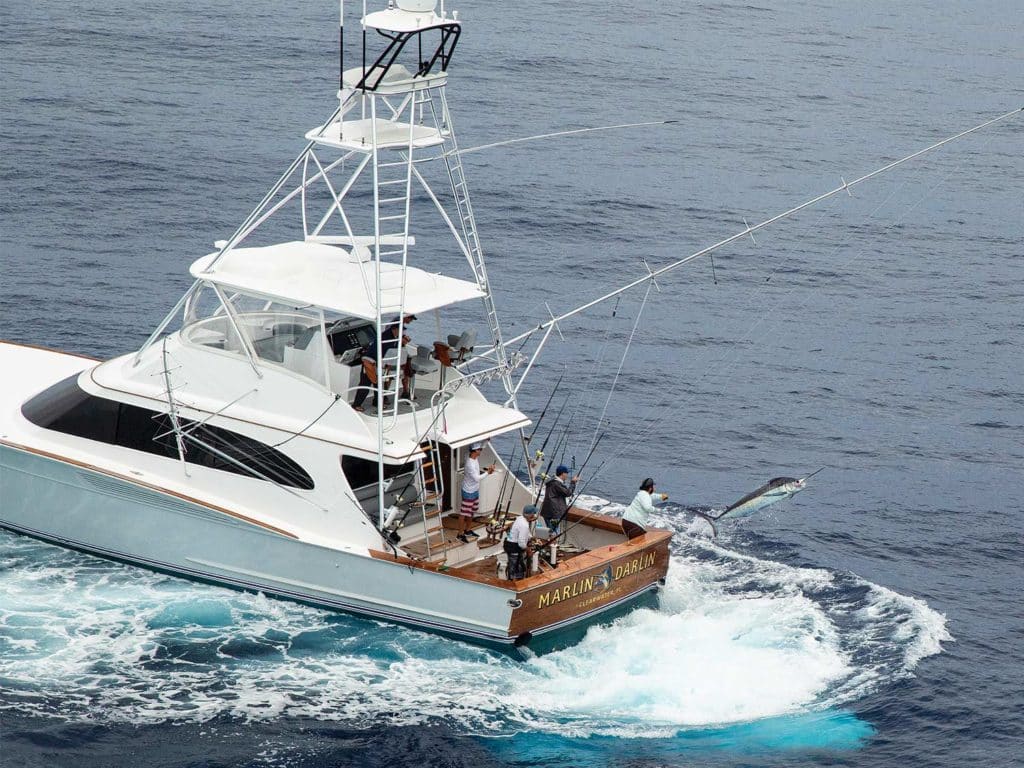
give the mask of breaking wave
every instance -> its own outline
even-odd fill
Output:
[[[684,730],[827,710],[843,705],[911,673],[922,658],[941,651],[941,643],[950,639],[943,617],[922,602],[849,575],[816,568],[797,568],[732,552],[712,542],[677,535],[668,580],[657,609],[638,609],[608,624],[595,626],[573,647],[519,662],[500,654],[409,629],[182,580],[108,562],[0,532],[0,706],[51,716],[139,723],[181,721],[204,722],[220,716],[254,721],[290,714],[340,722],[400,725],[443,722],[464,732],[505,735],[527,730],[572,735],[667,737]]]

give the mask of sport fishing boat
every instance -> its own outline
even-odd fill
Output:
[[[503,536],[519,511],[540,497],[539,461],[516,398],[534,359],[508,352],[491,289],[445,90],[463,22],[432,0],[398,0],[373,13],[362,4],[360,65],[345,69],[342,10],[338,106],[326,121],[306,133],[307,145],[233,236],[190,264],[194,283],[139,350],[105,361],[24,345],[0,342],[0,468],[2,475],[1,527],[55,543],[169,573],[420,627],[483,643],[522,646],[629,606],[657,589],[668,569],[670,532],[655,529],[627,541],[618,519],[571,506],[558,537],[536,530],[541,543],[525,577],[509,580]],[[452,237],[452,246],[430,253],[442,273],[415,266],[413,212],[422,207],[438,215]],[[460,485],[470,444],[483,443],[480,464],[496,469],[481,480],[479,510],[467,535],[459,536]],[[286,207],[297,212],[294,238],[283,242],[256,241],[262,224]],[[520,478],[489,441],[503,438],[530,459]],[[477,301],[479,326],[451,328],[452,306]],[[433,317],[430,343],[412,345],[410,321]],[[495,403],[483,396],[486,382],[503,394]]]
[[[448,73],[463,24],[434,0],[394,0],[372,13],[363,1],[359,66],[344,68],[344,8],[341,14],[338,105],[325,122],[307,132],[305,148],[231,237],[191,264],[192,285],[139,350],[105,362],[37,347],[0,343],[0,527],[73,548],[179,575],[420,627],[489,645],[551,647],[592,621],[629,608],[656,591],[667,573],[671,533],[656,528],[627,540],[619,520],[571,504],[556,534],[538,528],[536,554],[523,578],[510,579],[502,539],[520,509],[540,499],[543,458],[532,443],[531,421],[516,405],[527,376],[558,323],[704,256],[939,147],[1024,111],[1022,107],[926,147],[654,270],[581,306],[539,323],[510,340],[502,334],[446,95]],[[495,469],[482,478],[470,535],[461,535],[460,493],[469,447],[482,443],[481,464]],[[435,214],[452,237],[450,248],[434,248],[415,263],[444,265],[441,273],[414,264],[414,206]],[[297,211],[294,239],[258,242],[262,225],[285,208]],[[410,321],[433,317],[432,341],[412,345]],[[770,484],[713,520],[764,504]],[[466,328],[464,302],[478,302],[477,320]],[[501,441],[514,447],[506,462],[495,447]]]

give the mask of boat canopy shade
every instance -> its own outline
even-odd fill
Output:
[[[513,408],[504,407],[480,398],[479,400],[459,402],[458,407],[458,419],[449,418],[446,423],[446,428],[438,439],[454,448],[471,444],[514,429],[526,427],[531,423],[529,418],[521,412]]]
[[[449,18],[442,18],[432,11],[420,12],[408,11],[397,8],[393,8],[370,13],[364,17],[363,23],[366,27],[371,28],[397,32],[414,32],[423,31],[444,24],[451,24],[458,25],[459,21]]]
[[[189,269],[194,278],[234,290],[274,299],[291,306],[313,306],[371,320],[376,318],[376,269],[367,249],[357,245],[354,253],[340,247],[320,243],[293,241],[269,246],[231,249],[208,271],[203,271],[219,256],[216,252],[196,260]],[[417,313],[484,296],[476,283],[427,272],[417,268],[407,267],[404,301],[400,309],[406,313]],[[381,262],[382,314],[398,312],[401,299],[401,265]]]

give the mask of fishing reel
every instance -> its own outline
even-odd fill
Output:
[[[410,510],[407,508],[403,509],[399,504],[401,503],[401,497],[397,497],[394,504],[388,508],[381,531],[392,544],[396,544],[402,539],[397,530],[404,526],[405,520]]]
[[[508,520],[508,516],[504,514],[495,513],[487,521],[485,528],[488,538],[497,541],[512,526]]]

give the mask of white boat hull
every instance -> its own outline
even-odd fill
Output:
[[[84,551],[170,573],[455,635],[478,642],[512,644],[508,629],[516,591],[468,581],[375,558],[311,544],[222,514],[215,510],[70,462],[0,443],[0,527]],[[273,563],[273,573],[267,572],[267,563]]]

